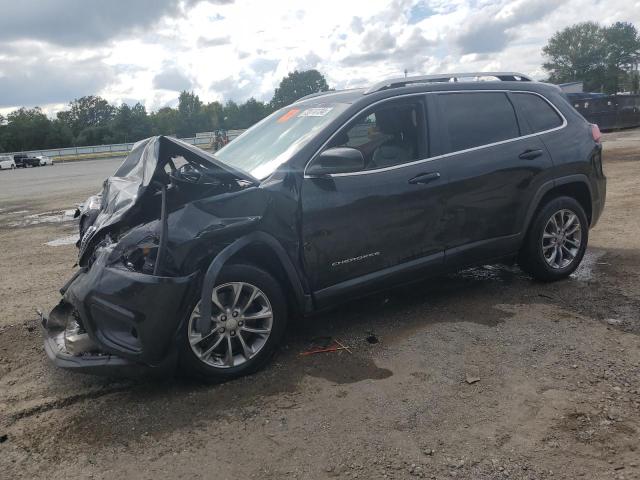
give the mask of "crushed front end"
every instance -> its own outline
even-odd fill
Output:
[[[216,253],[235,237],[253,226],[260,217],[255,215],[238,215],[243,210],[261,210],[266,203],[254,178],[229,169],[204,152],[177,140],[164,137],[154,137],[138,143],[113,177],[106,180],[101,194],[90,198],[80,213],[79,269],[61,290],[62,300],[42,321],[45,335],[45,350],[52,361],[59,367],[92,373],[147,371],[148,367],[172,368],[176,362],[179,331],[191,304],[199,294],[202,270]]]
[[[176,335],[190,286],[194,285],[195,274],[177,277],[163,277],[138,273],[106,263],[114,247],[101,247],[91,267],[80,269],[62,291],[63,298],[43,321],[45,329],[45,350],[57,366],[83,370],[98,374],[102,368],[146,366],[162,366],[171,362],[172,342]]]

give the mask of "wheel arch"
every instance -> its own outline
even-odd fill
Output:
[[[245,263],[262,268],[274,276],[281,284],[288,306],[293,307],[295,312],[305,312],[305,296],[302,283],[294,266],[281,244],[272,236],[264,232],[253,232],[236,240],[223,249],[211,262],[203,278],[201,296],[201,318],[211,318],[211,304],[210,299],[218,276],[225,265],[233,263]],[[207,322],[198,322],[197,328],[202,334],[209,333],[205,330],[209,327]]]
[[[587,217],[589,224],[591,224],[593,217],[592,192],[588,179],[584,174],[576,174],[552,180],[542,185],[536,194],[527,212],[523,230],[523,238],[527,234],[533,220],[538,211],[552,199],[562,196],[566,196],[571,197],[578,201],[583,208]]]

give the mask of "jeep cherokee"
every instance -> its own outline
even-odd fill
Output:
[[[158,136],[138,142],[115,174],[104,182],[102,193],[89,199],[80,213],[79,269],[61,290],[63,299],[43,320],[46,352],[57,365],[83,371],[182,366],[187,372],[210,379],[227,379],[252,372],[266,363],[280,340],[289,319],[394,285],[476,264],[517,261],[522,269],[543,282],[564,279],[578,267],[587,246],[589,228],[595,225],[604,207],[606,183],[602,168],[600,131],[574,110],[557,87],[531,80],[522,74],[498,72],[444,75],[389,80],[365,89],[325,92],[307,96],[267,117],[213,155],[173,138]]]

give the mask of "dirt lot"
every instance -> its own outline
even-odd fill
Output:
[[[99,187],[68,186],[69,194],[52,193],[35,201],[0,205],[0,298],[4,299],[0,321],[0,469],[2,478],[267,478],[458,478],[473,479],[640,478],[640,178],[640,131],[626,131],[606,136],[605,165],[609,190],[605,214],[591,235],[588,256],[574,278],[555,284],[537,284],[514,267],[480,267],[352,303],[312,319],[291,331],[271,367],[254,376],[216,386],[204,386],[180,379],[136,381],[74,375],[53,368],[45,358],[33,306],[51,307],[57,300],[56,290],[71,273],[76,248],[71,245],[49,246],[44,242],[73,235],[75,226],[62,213]],[[333,334],[353,347],[353,355],[346,352],[300,357],[314,338]]]

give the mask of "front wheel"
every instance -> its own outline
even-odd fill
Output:
[[[583,208],[573,197],[558,197],[548,202],[537,214],[533,220],[519,256],[519,263],[523,270],[532,275],[536,279],[544,281],[554,281],[568,277],[579,265],[584,255],[588,243],[589,224]]]
[[[209,380],[227,380],[254,372],[267,364],[284,333],[287,320],[287,311],[285,298],[277,281],[268,273],[256,267],[238,264],[225,267],[221,272],[212,294],[211,323],[209,333],[202,334],[197,331],[196,324],[200,319],[200,298],[193,307],[186,321],[181,354],[181,364],[185,373]]]

